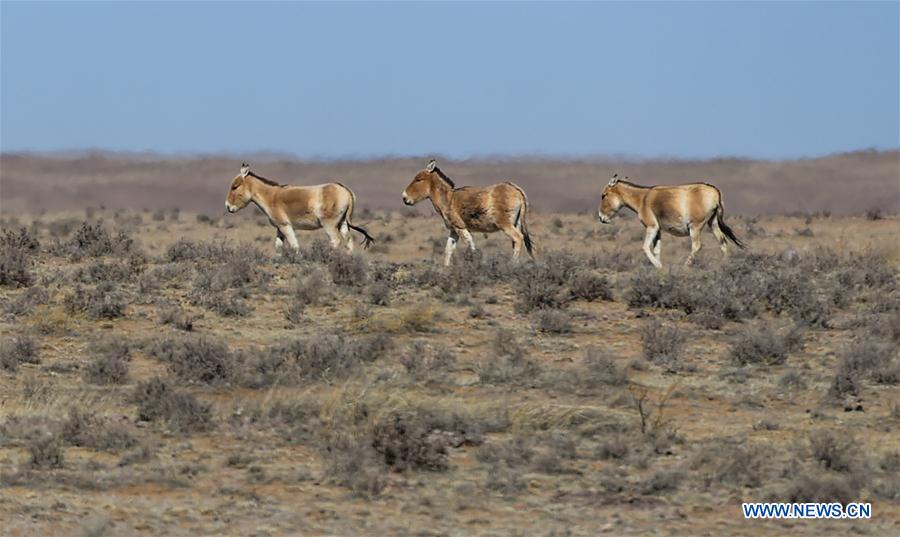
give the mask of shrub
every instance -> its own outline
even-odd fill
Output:
[[[616,366],[612,358],[604,351],[595,347],[591,347],[585,350],[582,368],[578,373],[578,378],[581,386],[586,389],[591,390],[595,390],[603,386],[622,386],[626,384],[628,380],[627,374],[620,368]]]
[[[151,421],[164,420],[172,429],[182,433],[202,432],[210,430],[213,425],[211,408],[209,404],[199,402],[192,394],[175,390],[164,380],[156,378],[151,380],[142,382],[136,386],[131,399],[133,403],[138,404],[138,419],[142,421]]]
[[[130,349],[126,343],[117,340],[113,340],[95,346],[93,351],[99,355],[85,368],[84,377],[87,382],[100,385],[123,384],[127,382],[128,378],[129,362],[131,358]]]
[[[602,300],[612,300],[612,293],[609,281],[605,276],[600,276],[588,271],[583,270],[576,273],[571,282],[570,296],[574,299],[581,299],[589,301]]]
[[[833,431],[821,430],[810,433],[809,444],[813,459],[822,465],[825,469],[840,472],[849,472],[856,463],[858,456],[857,444],[854,438],[846,433],[839,434]]]
[[[506,330],[499,330],[492,345],[497,357],[490,357],[476,368],[480,382],[488,384],[519,384],[534,383],[538,381],[541,370],[537,364],[527,358],[525,351],[510,332]]]
[[[126,306],[112,282],[104,282],[91,289],[86,289],[77,284],[73,292],[65,297],[64,302],[66,310],[70,313],[83,313],[93,319],[113,319],[125,316]]]
[[[395,411],[385,416],[374,425],[372,433],[372,446],[382,458],[385,465],[395,471],[414,470],[426,470],[437,471],[446,470],[448,466],[446,445],[439,439],[430,435],[431,429],[426,419],[417,413]]]
[[[400,361],[406,370],[408,374],[418,379],[422,379],[433,374],[441,374],[455,363],[455,357],[450,349],[442,346],[435,348],[431,348],[422,341],[415,341],[409,348],[407,352],[400,356]]]
[[[8,302],[4,307],[4,311],[15,316],[28,315],[35,306],[49,303],[49,292],[43,287],[29,287],[15,299]]]
[[[325,477],[332,483],[348,488],[356,495],[364,497],[370,497],[377,496],[387,485],[386,472],[379,456],[372,447],[370,436],[358,432],[354,430],[329,435],[319,444],[319,451],[325,461]]]
[[[370,301],[373,305],[384,306],[390,305],[391,289],[389,285],[383,282],[377,282],[370,287],[368,291]]]
[[[0,237],[0,248],[7,248],[31,252],[37,252],[41,246],[37,236],[36,230],[33,228],[19,227],[17,231],[10,229],[5,230]]]
[[[351,255],[340,252],[333,256],[329,262],[329,269],[333,283],[337,285],[360,286],[364,286],[368,280],[368,273],[365,259],[359,254]]]
[[[475,459],[482,463],[495,464],[502,464],[508,467],[515,467],[524,466],[530,463],[536,454],[532,441],[526,437],[521,435],[517,435],[508,440],[488,443],[481,446],[475,451]]]
[[[212,340],[204,336],[194,337],[168,338],[161,341],[149,349],[150,354],[166,363],[173,374],[183,381],[210,384],[222,383],[234,378],[236,371],[235,360],[224,343]]]
[[[32,336],[22,335],[0,343],[0,368],[10,371],[15,371],[21,363],[26,363],[35,364],[40,363],[38,343]]]
[[[641,486],[639,490],[642,494],[646,495],[666,493],[676,490],[685,477],[683,472],[676,470],[661,470],[656,472],[645,482]]]
[[[516,306],[517,312],[528,313],[538,309],[556,309],[566,306],[570,299],[570,295],[565,288],[565,284],[568,280],[566,274],[555,273],[552,267],[535,263],[527,266],[517,274],[514,290],[518,296],[519,300]]]
[[[641,336],[644,352],[644,357],[649,361],[664,366],[667,371],[678,371],[681,367],[681,362],[687,337],[677,327],[668,325],[655,318],[644,325],[641,331]]]
[[[64,463],[64,455],[61,443],[58,436],[47,434],[41,434],[29,441],[27,446],[30,457],[29,464],[30,468],[39,470],[61,468]]]
[[[69,243],[67,248],[69,257],[77,260],[83,257],[99,257],[109,255],[122,255],[132,250],[134,241],[124,232],[120,232],[114,239],[101,223],[92,224],[84,221]]]
[[[177,305],[171,305],[161,309],[159,313],[159,322],[163,325],[170,325],[180,330],[188,332],[193,331],[194,318],[187,313],[183,308]]]
[[[572,332],[571,317],[567,312],[559,310],[545,309],[540,309],[533,316],[535,325],[541,332],[557,334],[569,333]]]
[[[315,270],[304,278],[298,281],[290,297],[290,306],[286,313],[286,318],[293,322],[301,322],[306,307],[320,304],[327,295],[329,285],[324,279],[318,270]]]
[[[246,360],[247,366],[242,382],[246,385],[254,387],[262,387],[269,386],[276,382],[286,385],[344,377],[361,364],[372,362],[384,354],[392,345],[391,339],[384,334],[350,339],[340,335],[325,335],[293,340],[274,345],[267,352]]]
[[[784,363],[789,353],[802,347],[802,334],[800,329],[796,326],[780,331],[775,324],[760,324],[742,331],[733,342],[729,355],[730,360],[735,364],[741,366],[751,364],[778,365]]]
[[[742,444],[726,444],[719,443],[701,449],[691,462],[690,466],[691,470],[701,475],[707,487],[714,483],[726,483],[736,486],[756,488],[764,483],[768,474],[768,467],[769,455],[766,450],[757,444],[746,445]]]
[[[71,410],[67,420],[63,425],[61,439],[70,445],[105,451],[117,451],[135,446],[138,442],[125,427],[111,425],[91,414],[77,410]]]
[[[871,337],[856,338],[842,352],[836,373],[829,391],[829,398],[838,399],[846,395],[855,395],[859,393],[860,385],[864,378],[868,378],[878,383],[885,384],[897,384],[900,380],[900,362],[897,357],[894,345]]]
[[[29,254],[25,249],[4,245],[0,245],[0,286],[17,287],[27,287],[34,281],[30,271],[31,267],[31,262]]]
[[[793,503],[802,502],[839,502],[845,504],[858,499],[861,487],[858,481],[852,476],[837,476],[830,474],[815,476],[803,472],[779,497]]]

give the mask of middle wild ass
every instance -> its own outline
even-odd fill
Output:
[[[727,255],[727,239],[741,248],[745,247],[732,230],[723,220],[724,208],[720,191],[714,186],[704,183],[697,183],[672,186],[640,186],[618,178],[616,173],[602,190],[599,212],[599,219],[607,225],[623,205],[636,213],[645,227],[643,250],[654,266],[661,269],[661,230],[676,236],[690,236],[692,249],[685,264],[690,265],[701,248],[701,233],[704,226],[708,226],[719,242],[723,255]]]
[[[513,242],[513,258],[518,259],[523,244],[530,256],[534,258],[533,244],[527,228],[526,220],[528,204],[524,191],[513,183],[507,182],[485,187],[456,187],[454,183],[437,165],[433,158],[425,168],[418,173],[402,193],[403,202],[411,207],[426,198],[430,199],[437,213],[441,216],[450,234],[446,243],[444,264],[449,265],[455,247],[460,237],[466,242],[470,250],[476,250],[471,232],[493,233],[502,230]]]
[[[353,225],[351,219],[355,203],[355,196],[349,188],[339,183],[332,183],[310,186],[291,186],[277,183],[251,172],[249,164],[243,163],[239,174],[233,179],[225,204],[228,211],[233,214],[252,202],[263,211],[277,231],[275,244],[276,251],[281,249],[285,240],[295,251],[300,247],[294,230],[314,230],[323,228],[330,239],[332,246],[336,248],[343,244],[351,252],[353,248],[353,242],[348,231],[352,229],[362,234],[364,247],[368,248],[374,240],[364,228]]]

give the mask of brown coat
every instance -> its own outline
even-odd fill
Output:
[[[402,199],[406,205],[413,205],[427,198],[431,200],[436,211],[442,218],[450,233],[445,250],[445,264],[449,264],[456,243],[461,236],[471,249],[475,248],[471,232],[489,233],[503,231],[513,242],[513,257],[518,258],[523,245],[533,258],[533,243],[527,229],[526,219],[528,206],[527,198],[523,190],[511,182],[501,183],[486,187],[456,187],[452,180],[443,173],[432,159],[427,167],[418,173],[402,193]]]

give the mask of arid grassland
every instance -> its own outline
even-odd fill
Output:
[[[632,215],[601,226],[592,215],[536,213],[529,224],[539,249],[538,261],[510,264],[506,237],[476,235],[477,254],[458,249],[452,267],[439,266],[445,235],[439,219],[414,213],[359,211],[355,219],[377,237],[374,248],[350,256],[330,249],[322,232],[300,232],[301,254],[274,252],[274,230],[254,208],[226,217],[165,210],[130,211],[97,210],[3,215],[0,232],[0,514],[2,535],[421,535],[567,536],[622,535],[897,535],[900,530],[900,243],[900,218],[872,210],[867,216],[725,216],[750,247],[724,260],[709,233],[695,267],[683,268],[689,241],[663,235],[661,272],[652,268],[640,249],[643,229]],[[874,517],[857,521],[744,521],[741,501],[871,501]]]

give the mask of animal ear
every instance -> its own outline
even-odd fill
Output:
[[[426,171],[431,172],[435,171],[436,165],[436,161],[433,159],[431,159],[426,167]]]
[[[608,184],[610,187],[615,185],[618,181],[619,180],[618,177],[617,173],[613,175]]]
[[[246,177],[249,173],[250,169],[250,165],[247,163],[242,163],[240,170],[240,176],[242,177]]]

